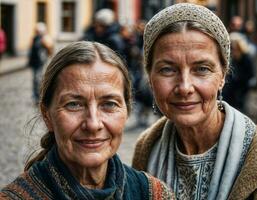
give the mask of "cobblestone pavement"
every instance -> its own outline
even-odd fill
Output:
[[[32,151],[38,149],[40,137],[44,132],[44,130],[42,123],[36,123],[33,132],[30,131],[36,120],[36,118],[39,114],[36,107],[33,104],[31,97],[31,83],[32,76],[31,72],[28,68],[21,71],[5,75],[0,77],[0,159],[0,188],[14,179],[17,175],[21,173],[23,169],[26,160]],[[133,129],[133,125],[135,121],[133,114],[128,121],[122,144],[119,149],[119,153],[124,163],[130,165],[134,146],[137,138],[142,129]]]

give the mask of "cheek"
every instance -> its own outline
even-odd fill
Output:
[[[218,86],[213,84],[207,85],[206,83],[206,86],[204,85],[201,86],[201,94],[200,94],[203,100],[203,109],[206,113],[207,112],[213,108],[216,103],[217,96],[218,90]]]
[[[172,82],[164,79],[160,79],[155,78],[151,79],[151,85],[153,92],[154,95],[156,99],[163,99],[167,97],[170,93],[172,90],[173,85]]]
[[[104,123],[108,131],[112,138],[112,144],[116,145],[119,144],[120,144],[123,133],[123,130],[125,126],[125,124],[127,120],[127,115],[111,115],[110,113],[110,116],[106,116],[105,118],[105,122]]]
[[[78,114],[74,115],[68,115],[64,113],[60,113],[53,115],[55,120],[53,122],[53,126],[54,132],[56,136],[56,139],[64,140],[69,139],[72,135],[78,128],[80,124],[80,118]]]

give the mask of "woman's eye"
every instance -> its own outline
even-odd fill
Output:
[[[77,110],[81,109],[82,106],[81,103],[77,102],[69,102],[64,106],[66,107],[70,110]]]
[[[159,71],[160,73],[164,75],[168,75],[176,72],[177,71],[176,68],[172,67],[162,67]]]
[[[113,109],[114,109],[119,106],[118,105],[116,102],[110,101],[108,102],[106,102],[101,106],[105,109],[110,109],[108,110]]]
[[[200,66],[196,68],[196,72],[202,73],[206,73],[210,71],[211,70],[207,67],[203,66]]]

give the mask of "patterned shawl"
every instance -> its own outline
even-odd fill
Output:
[[[225,102],[223,102],[226,115],[224,124],[218,143],[216,159],[214,169],[209,188],[208,195],[208,200],[216,199],[223,200],[227,199],[234,182],[240,171],[246,157],[248,150],[256,130],[255,125],[249,118],[230,106]],[[147,171],[167,183],[172,188],[174,188],[175,164],[175,154],[174,156],[175,148],[175,126],[169,121],[167,121],[163,129],[162,136],[155,144],[150,154]]]
[[[1,190],[0,194],[0,198],[17,200],[34,199],[40,200],[51,199],[74,200],[78,200],[82,199],[89,200],[98,199],[96,200],[111,199],[119,200],[124,199],[133,199],[137,200],[146,199],[172,199],[173,197],[168,188],[157,179],[142,172],[139,172],[125,165],[123,165],[117,155],[110,159],[108,165],[108,169],[104,189],[88,189],[82,186],[71,174],[69,170],[61,160],[56,147],[54,146],[43,161],[35,163],[29,170],[17,178],[10,184]]]

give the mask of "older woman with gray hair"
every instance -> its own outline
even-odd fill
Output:
[[[42,116],[48,131],[41,139],[41,151],[26,164],[25,172],[0,191],[0,199],[26,200],[30,199],[43,200],[49,199],[60,200],[102,200],[106,199],[125,200],[131,199],[136,200],[168,200],[173,199],[173,195],[167,187],[161,181],[143,172],[139,172],[123,164],[116,153],[120,145],[126,120],[131,110],[131,82],[125,64],[111,49],[99,43],[93,42],[78,42],[69,45],[55,55],[46,70],[42,84],[40,96],[40,108]]]
[[[230,40],[228,32],[222,22],[213,12],[202,6],[185,3],[181,3],[165,8],[153,17],[146,26],[144,36],[144,51],[145,67],[153,93],[157,105],[164,116],[142,134],[137,143],[133,159],[133,166],[138,169],[147,171],[166,182],[174,190],[177,199],[246,199],[250,198],[257,199],[257,146],[256,127],[252,120],[222,100],[222,89],[225,83],[225,78],[230,69]]]

